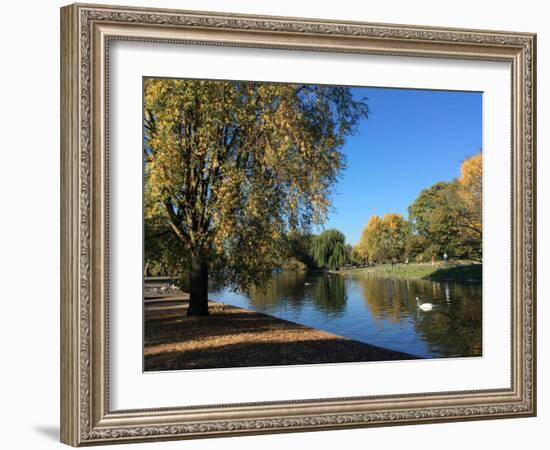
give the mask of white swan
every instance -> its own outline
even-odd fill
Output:
[[[431,311],[433,308],[433,304],[431,303],[423,303],[421,304],[419,299],[420,298],[416,297],[417,307],[423,311]]]

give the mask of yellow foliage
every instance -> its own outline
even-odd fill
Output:
[[[481,233],[482,227],[482,154],[481,152],[467,159],[462,163],[458,180],[458,194],[464,206],[464,219],[472,229]]]
[[[287,230],[323,222],[329,209],[331,189],[345,161],[340,146],[361,116],[366,116],[366,105],[354,100],[349,90],[339,87],[208,80],[186,80],[149,78],[144,81],[145,174],[144,201],[146,218],[159,221],[170,227],[187,248],[211,261],[216,261],[227,270],[237,268],[243,286],[254,277],[254,272],[269,271],[279,259],[278,243]]]

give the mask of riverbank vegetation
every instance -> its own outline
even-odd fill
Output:
[[[382,216],[375,215],[370,218],[364,229],[359,244],[353,247],[345,242],[345,236],[337,230],[327,230],[317,236],[309,236],[307,240],[311,248],[309,254],[313,256],[313,261],[302,261],[307,268],[319,268],[331,270],[361,266],[363,271],[391,276],[442,279],[458,279],[481,280],[482,244],[482,156],[481,152],[462,161],[459,175],[455,180],[439,182],[421,191],[408,208],[408,221],[401,214],[389,212]],[[446,267],[438,267],[441,261]],[[453,260],[453,267],[447,266]],[[467,263],[472,267],[466,269]]]
[[[366,223],[359,243],[352,247],[340,230],[330,229],[314,234],[327,220],[336,181],[342,175],[346,162],[342,149],[348,136],[356,132],[360,121],[368,117],[369,109],[365,99],[358,99],[348,87],[203,80],[152,79],[144,81],[144,205],[145,275],[167,275],[180,277],[180,287],[190,294],[189,315],[208,315],[208,290],[222,286],[243,292],[265,287],[274,271],[340,270],[344,268],[460,260],[482,262],[481,184],[482,164],[481,152],[463,161],[457,179],[437,183],[422,190],[408,208],[408,219],[392,210],[381,216],[374,215]],[[378,272],[387,272],[384,266]]]
[[[357,270],[361,273],[400,278],[425,278],[434,280],[481,281],[482,242],[481,197],[482,157],[480,152],[462,162],[459,177],[449,182],[439,182],[421,191],[408,208],[408,221],[400,214],[390,212],[381,217],[377,215],[371,217],[365,227],[358,245],[353,246],[346,242],[344,234],[335,229],[327,229],[316,236],[307,230],[295,229],[279,234],[277,243],[269,243],[278,252],[262,265],[264,272],[280,271],[337,270]],[[188,290],[188,266],[184,264],[185,246],[176,238],[168,225],[151,227],[152,221],[145,220],[146,247],[146,269],[151,273],[174,273],[174,268],[182,275],[183,289]],[[212,270],[209,282],[212,289],[227,282],[227,278],[220,277],[219,263],[224,259],[214,259],[209,263]],[[247,287],[262,288],[258,278],[253,276],[254,270],[247,265],[242,268],[241,279],[246,273]]]
[[[460,170],[460,176],[450,182],[439,182],[423,190],[408,208],[408,222],[401,214],[387,213],[382,217],[375,215],[370,218],[364,230],[357,248],[358,254],[368,263],[379,264],[387,262],[412,261],[423,262],[439,260],[460,259],[481,262],[482,258],[482,155],[479,153],[463,161]]]
[[[421,191],[408,208],[408,221],[400,214],[390,212],[381,217],[377,215],[371,217],[365,227],[358,245],[352,246],[346,243],[344,234],[335,229],[326,230],[318,235],[294,235],[283,267],[301,270],[313,269],[348,270],[355,268],[364,272],[395,277],[477,281],[481,281],[482,243],[482,156],[481,152],[462,161],[459,175],[455,180],[439,182]],[[292,261],[295,265],[290,265],[287,261]]]
[[[392,278],[415,279],[424,279],[436,281],[478,282],[482,282],[482,265],[478,263],[472,263],[465,261],[456,261],[452,263],[437,263],[433,265],[428,263],[390,264],[388,263],[369,267],[348,269],[343,268],[342,273],[349,273],[360,274]]]

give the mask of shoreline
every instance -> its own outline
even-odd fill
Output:
[[[482,263],[463,264],[449,263],[446,265],[438,263],[434,266],[428,263],[425,264],[415,263],[406,264],[402,263],[397,263],[396,265],[384,264],[369,267],[355,268],[343,268],[337,271],[330,271],[330,273],[337,274],[356,274],[383,278],[423,280],[442,282],[477,283],[482,283]]]
[[[352,362],[403,360],[421,359],[416,356],[375,346],[258,312],[209,300],[210,315],[203,317],[187,317],[188,294],[178,293],[160,294],[146,291],[144,301],[144,371],[151,371],[273,366]]]

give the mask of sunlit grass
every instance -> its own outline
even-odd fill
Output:
[[[342,273],[347,273],[360,274],[392,278],[417,279],[427,279],[443,281],[461,281],[480,282],[482,278],[482,265],[477,263],[464,262],[460,261],[445,264],[440,262],[433,265],[430,263],[415,263],[405,264],[401,263],[393,265],[389,264],[383,264],[372,267],[342,270]]]

